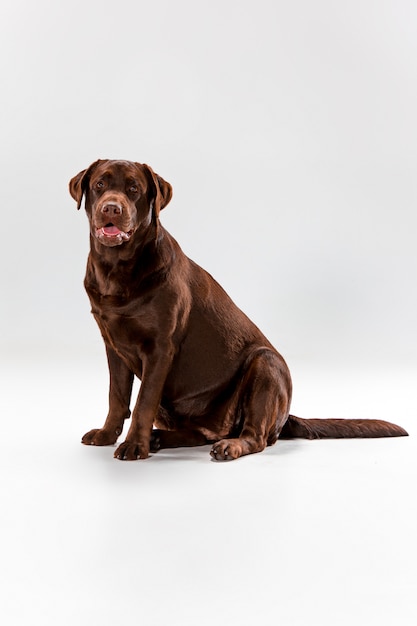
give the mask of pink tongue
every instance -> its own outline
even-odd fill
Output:
[[[112,225],[111,226],[107,226],[103,227],[103,230],[104,234],[109,235],[117,235],[121,232],[116,226]]]

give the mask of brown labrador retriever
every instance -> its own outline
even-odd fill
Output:
[[[292,388],[289,370],[284,360],[262,333],[232,301],[219,284],[204,270],[185,256],[175,239],[162,227],[158,215],[171,199],[173,188],[147,165],[119,160],[98,160],[70,180],[70,192],[80,208],[83,196],[90,225],[91,250],[88,258],[85,286],[91,302],[92,310],[105,342],[110,374],[109,411],[103,427],[89,431],[81,440],[86,445],[113,445],[122,432],[124,420],[130,417],[130,402],[134,375],[142,381],[126,440],[116,449],[114,456],[119,459],[142,459],[161,448],[213,444],[210,455],[217,460],[228,460],[259,451],[275,443],[278,437],[331,438],[400,436],[408,434],[398,426],[378,420],[306,420],[289,415]]]

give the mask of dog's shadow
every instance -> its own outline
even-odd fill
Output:
[[[108,466],[118,465],[127,466],[135,466],[142,467],[144,463],[147,467],[156,463],[158,465],[170,463],[192,463],[200,465],[210,463],[214,465],[234,465],[238,462],[242,463],[255,461],[260,462],[264,459],[270,461],[275,458],[281,458],[289,454],[294,455],[307,443],[304,440],[296,439],[294,440],[279,440],[272,446],[267,447],[263,452],[244,456],[238,458],[230,461],[222,460],[216,460],[210,456],[212,445],[189,447],[167,448],[150,454],[148,459],[144,460],[128,461],[121,461],[114,458],[113,454],[117,447],[117,444],[110,446],[81,446],[87,450],[92,451],[95,459],[100,458],[101,462]]]

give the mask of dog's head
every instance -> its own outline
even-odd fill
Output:
[[[98,160],[72,178],[69,184],[69,189],[72,197],[76,200],[78,210],[85,196],[85,207],[90,223],[91,234],[103,245],[111,247],[126,244],[138,230],[148,228],[153,221],[157,221],[160,212],[169,202],[172,196],[172,186],[152,171],[148,165],[128,161],[114,160]]]

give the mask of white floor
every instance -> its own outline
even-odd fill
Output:
[[[78,442],[85,431],[102,423],[106,409],[107,379],[104,358],[83,361],[80,354],[73,360],[45,355],[41,362],[17,357],[2,363],[1,411],[4,434],[2,454],[1,507],[0,614],[5,625],[111,625],[121,623],[156,625],[206,626],[214,623],[295,626],[415,626],[417,622],[417,512],[416,501],[417,447],[415,435],[417,422],[416,369],[315,367],[312,363],[296,363],[293,369],[295,389],[293,411],[304,417],[379,417],[398,422],[409,430],[411,437],[382,440],[316,441],[282,441],[263,453],[228,463],[211,462],[208,447],[162,451],[145,461],[122,462],[112,459],[113,448],[84,447]]]

